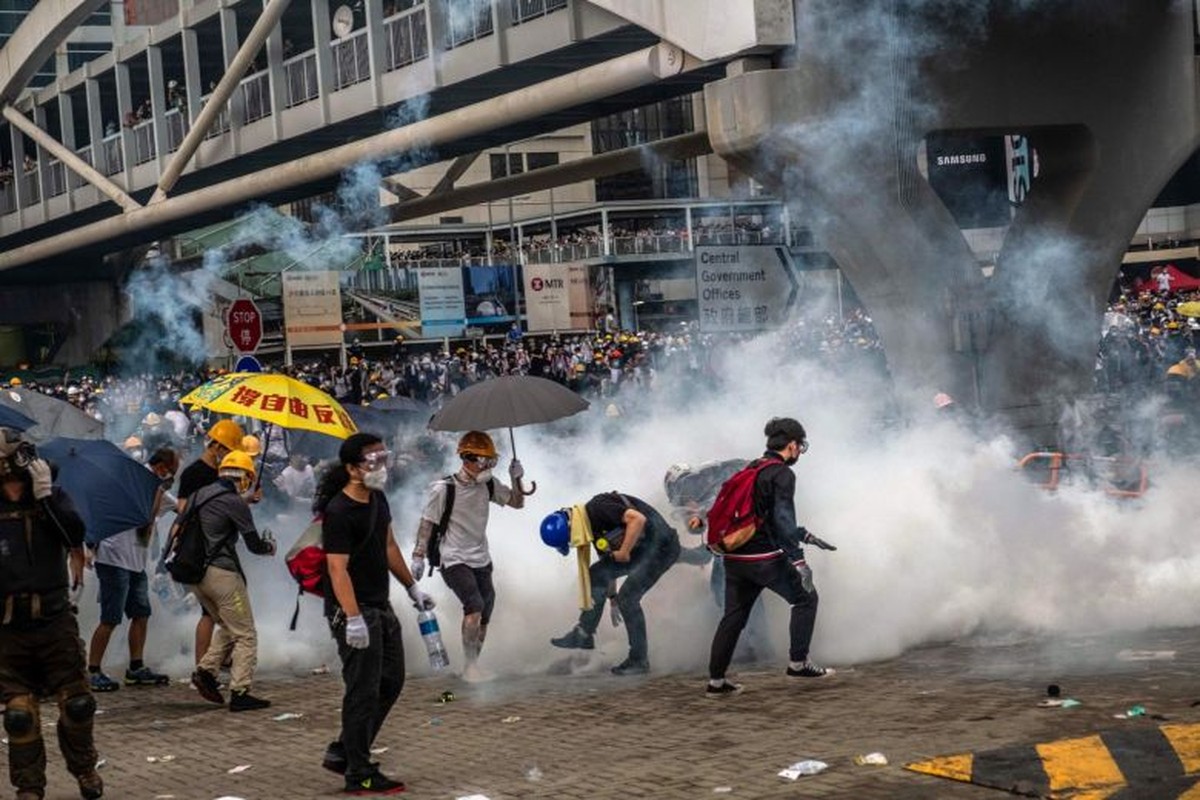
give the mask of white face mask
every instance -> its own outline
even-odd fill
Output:
[[[372,471],[365,473],[363,477],[363,483],[369,490],[383,490],[387,484],[388,476],[388,471],[386,467],[381,467]]]
[[[485,469],[476,474],[474,481],[479,484],[486,484],[492,477],[492,469]]]

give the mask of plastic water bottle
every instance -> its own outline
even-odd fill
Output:
[[[417,618],[421,636],[425,644],[431,667],[435,671],[445,670],[449,665],[448,654],[443,644],[437,619],[433,611],[425,610],[419,613]]]

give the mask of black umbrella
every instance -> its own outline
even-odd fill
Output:
[[[572,415],[588,408],[589,403],[576,393],[559,384],[544,378],[529,376],[503,376],[478,383],[459,393],[429,420],[429,429],[446,431],[487,430],[508,427],[514,458],[516,457],[515,439],[512,428],[530,424],[546,423]],[[535,481],[527,492],[519,486],[515,488],[528,495],[537,490]]]
[[[407,416],[399,412],[378,409],[373,406],[346,405],[345,410],[354,422],[358,430],[375,434],[389,442],[395,438],[398,424]],[[296,452],[323,460],[336,458],[343,439],[312,431],[296,430],[288,430],[286,434],[289,452]]]
[[[0,404],[17,411],[34,421],[36,425],[26,431],[26,436],[35,441],[43,441],[56,437],[66,437],[91,440],[103,438],[103,423],[95,419],[69,403],[44,394],[19,387],[0,389]]]
[[[387,396],[375,400],[370,403],[369,408],[386,411],[422,414],[428,413],[429,409],[428,405],[412,398],[404,396]]]
[[[95,543],[126,530],[143,526],[151,521],[156,496],[161,484],[157,476],[112,443],[102,440],[57,438],[39,445],[39,454],[54,463],[58,470],[56,482],[69,494],[85,523],[87,542]]]

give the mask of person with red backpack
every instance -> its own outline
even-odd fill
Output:
[[[791,605],[789,663],[786,674],[793,677],[818,678],[832,674],[833,670],[819,666],[809,659],[809,649],[815,625],[818,598],[802,547],[805,543],[824,550],[837,549],[797,524],[794,505],[795,477],[790,468],[808,449],[807,433],[799,421],[789,418],[773,418],[765,424],[766,453],[730,478],[722,488],[708,516],[710,546],[722,553],[725,570],[725,613],[716,630],[710,651],[708,695],[716,698],[740,693],[742,687],[727,680],[725,676],[741,633],[761,592],[766,588],[776,593]]]

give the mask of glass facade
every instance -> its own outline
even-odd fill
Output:
[[[691,132],[695,129],[691,96],[682,96],[650,105],[615,114],[592,122],[593,151],[598,154],[640,145]],[[680,161],[648,160],[642,170],[596,179],[596,199],[600,201],[694,197],[699,193],[697,169],[694,158]]]

